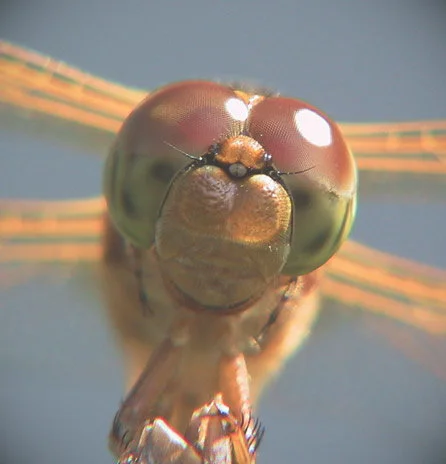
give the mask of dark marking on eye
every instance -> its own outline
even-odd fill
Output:
[[[138,218],[137,210],[133,201],[131,193],[129,192],[127,188],[124,188],[121,195],[121,203],[127,217],[132,218]]]
[[[327,227],[319,232],[305,247],[305,253],[311,254],[315,254],[319,252],[326,244],[328,239],[332,236],[333,230],[332,232],[333,227]]]
[[[168,163],[160,161],[155,163],[151,165],[149,170],[148,175],[151,180],[154,178],[159,181],[167,184],[171,181],[174,176],[176,172],[172,165]]]
[[[292,197],[294,208],[297,210],[301,210],[309,208],[311,204],[311,194],[308,192],[304,190],[293,190],[292,193]]]

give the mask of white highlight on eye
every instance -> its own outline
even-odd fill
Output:
[[[246,104],[241,100],[237,98],[231,98],[226,101],[225,105],[226,109],[233,119],[244,122],[248,116],[248,108]]]
[[[327,146],[332,143],[332,135],[329,123],[321,116],[313,111],[308,109],[303,109],[298,111],[297,111],[294,117],[296,126],[301,135],[309,142],[314,145],[321,147]]]

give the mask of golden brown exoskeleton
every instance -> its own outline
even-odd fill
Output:
[[[111,445],[117,455],[123,452],[123,437],[137,437],[148,418],[163,418],[181,434],[185,432],[193,412],[221,392],[223,401],[238,421],[246,420],[265,383],[302,341],[308,333],[316,311],[316,289],[321,266],[335,253],[349,233],[355,212],[356,173],[353,159],[336,124],[313,106],[296,99],[247,93],[214,82],[188,81],[166,86],[153,93],[127,117],[106,161],[104,187],[109,213],[106,217],[103,270],[104,293],[129,359],[131,385],[136,381],[117,415],[111,437]]]
[[[112,447],[122,463],[253,463],[262,428],[251,417],[251,404],[255,404],[265,383],[308,334],[316,313],[321,267],[347,234],[353,214],[355,178],[353,164],[336,125],[318,110],[298,100],[247,92],[204,81],[178,83],[158,90],[131,113],[146,92],[114,84],[37,53],[0,40],[0,115],[2,127],[14,127],[101,155],[109,149],[123,120],[130,114],[112,148],[105,182],[112,221],[101,197],[70,201],[38,201],[4,199],[0,201],[0,224],[2,285],[16,283],[42,270],[44,264],[71,269],[78,263],[101,263],[103,287],[111,318],[126,352],[128,389],[138,380],[117,416],[112,433]],[[445,273],[348,241],[331,261],[321,285],[321,294],[419,329],[429,342],[444,342],[446,305]],[[406,196],[420,191],[444,198],[446,120],[340,125],[353,151],[361,173],[362,193],[378,191]],[[441,350],[434,350],[440,361],[431,359],[423,346],[409,347],[392,334],[389,339],[444,377]]]

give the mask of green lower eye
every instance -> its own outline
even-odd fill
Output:
[[[348,235],[354,222],[356,199],[355,191],[350,195],[340,196],[326,190],[320,186],[314,187],[308,185],[305,206],[302,208],[302,188],[296,189],[296,196],[291,189],[292,199],[297,198],[293,205],[293,227],[290,254],[283,273],[293,275],[304,275],[316,269],[325,263],[339,248]]]

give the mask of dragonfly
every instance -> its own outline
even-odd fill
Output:
[[[316,318],[320,296],[387,317],[441,340],[446,330],[446,307],[445,272],[377,251],[348,240],[322,269],[310,273],[322,263],[316,262],[313,268],[293,272],[311,276],[302,286],[302,280],[275,281],[277,287],[257,305],[268,308],[251,329],[258,337],[243,338],[243,350],[229,336],[221,342],[225,356],[213,360],[218,366],[220,390],[209,397],[198,392],[192,400],[179,394],[171,377],[192,330],[205,335],[210,319],[201,311],[185,313],[171,322],[165,315],[159,323],[164,329],[147,337],[147,326],[153,317],[150,296],[164,286],[164,278],[150,263],[154,254],[140,253],[138,246],[123,246],[122,234],[139,245],[152,233],[146,228],[141,236],[136,228],[127,229],[121,202],[113,203],[113,189],[106,187],[114,182],[106,177],[105,188],[110,215],[106,214],[107,205],[103,197],[62,201],[1,200],[0,205],[0,238],[2,245],[1,264],[9,269],[3,284],[16,284],[23,276],[23,265],[32,272],[44,265],[72,267],[84,263],[102,263],[98,286],[103,287],[111,321],[116,329],[126,357],[128,395],[116,417],[111,434],[111,447],[120,462],[255,462],[257,448],[263,430],[252,416],[252,410],[269,378],[307,337]],[[130,147],[131,141],[117,142],[116,135],[124,121],[147,96],[147,92],[108,82],[50,58],[3,41],[0,46],[0,115],[3,126],[51,136],[100,155],[116,152],[119,142]],[[340,124],[340,129],[354,155],[360,174],[360,192],[366,194],[378,190],[404,195],[419,185],[429,186],[430,194],[440,196],[444,192],[446,144],[446,120],[379,124]],[[183,146],[180,138],[173,140],[162,137],[162,149],[181,163],[203,163],[202,157],[194,154],[193,146]],[[211,361],[195,351],[189,358],[187,374],[193,378]],[[290,166],[284,163],[285,178],[317,171],[318,166]],[[256,107],[258,94],[242,90],[232,95],[236,101]],[[349,228],[354,207],[350,201],[348,207],[340,206]],[[234,302],[230,301],[223,321],[239,321],[231,311]],[[243,163],[230,162],[237,175],[243,177]],[[190,293],[190,283],[186,278],[182,283],[179,294]],[[170,168],[162,165],[155,168],[162,179]],[[256,304],[244,293],[240,298],[252,308]],[[221,301],[203,300],[202,306],[222,305]],[[262,169],[270,169],[264,152],[260,160]],[[302,308],[298,316],[290,310],[295,304]],[[124,228],[118,234],[113,225],[121,222]],[[269,351],[280,351],[280,363]],[[353,177],[349,176],[347,191],[352,189]],[[220,84],[211,91],[226,92]],[[221,332],[226,336],[235,332],[226,328]],[[161,295],[155,306],[170,296]],[[240,123],[240,117],[233,117],[231,122]],[[167,330],[170,336],[163,339],[161,334]],[[159,211],[152,206],[144,205],[148,210]],[[167,207],[179,213],[174,204]],[[215,158],[217,149],[208,154]],[[106,163],[113,165],[113,155]],[[347,153],[342,162],[349,163]]]

